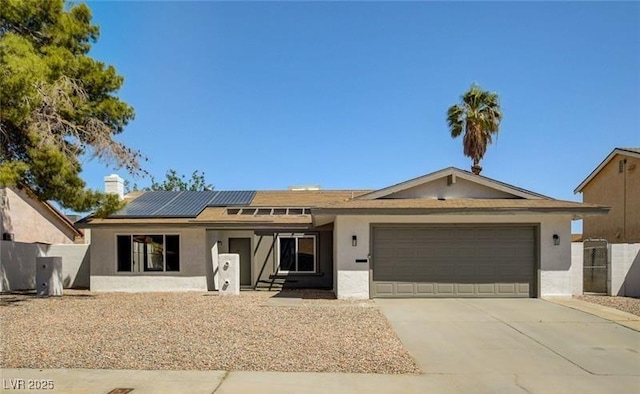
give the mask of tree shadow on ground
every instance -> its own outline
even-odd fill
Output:
[[[86,298],[90,299],[96,296],[92,294],[64,294],[61,296],[37,296],[35,290],[17,290],[15,291],[4,292],[0,293],[0,307],[13,306],[17,306],[18,304],[32,301],[36,299],[41,299],[50,298],[54,299],[77,298]]]

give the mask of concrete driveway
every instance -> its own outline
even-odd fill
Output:
[[[575,393],[637,392],[640,387],[640,333],[607,320],[579,311],[538,299],[379,299],[375,301],[389,320],[401,340],[426,375],[439,378],[447,375],[451,380],[449,388],[462,391],[485,392]]]

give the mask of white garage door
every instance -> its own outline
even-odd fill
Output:
[[[372,274],[371,297],[535,297],[536,259],[536,227],[526,225],[374,225],[372,240]]]

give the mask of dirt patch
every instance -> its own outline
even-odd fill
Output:
[[[96,293],[66,290],[63,297],[37,298],[30,294],[0,294],[0,368],[68,368],[170,370],[219,370],[384,373],[400,374],[419,373],[418,368],[379,309],[371,301],[353,302],[332,299],[328,292],[245,292],[235,297],[222,297],[208,293]],[[294,304],[266,303],[273,296],[277,298],[301,298]]]

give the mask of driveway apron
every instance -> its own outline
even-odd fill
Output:
[[[425,374],[445,374],[462,375],[489,374],[512,375],[531,392],[553,387],[557,389],[565,385],[568,392],[582,384],[591,389],[605,388],[612,389],[611,382],[615,381],[618,389],[640,387],[640,333],[607,320],[579,311],[538,299],[376,299],[377,303],[403,343]],[[553,386],[557,380],[560,386]]]

